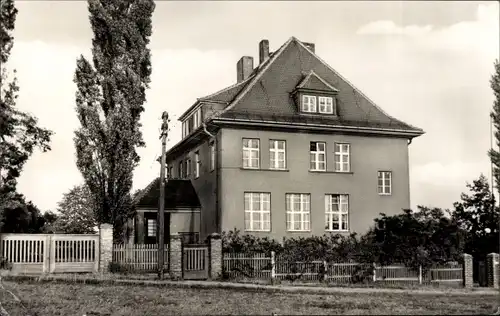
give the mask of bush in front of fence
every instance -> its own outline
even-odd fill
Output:
[[[108,266],[108,271],[112,273],[123,274],[125,274],[126,275],[134,272],[134,269],[130,266],[126,264],[123,264],[114,262],[110,262]]]
[[[10,270],[12,269],[12,265],[6,258],[2,257],[0,257],[0,270]]]

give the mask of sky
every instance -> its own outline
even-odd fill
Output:
[[[489,84],[495,59],[499,58],[499,2],[363,1],[276,2],[228,1],[157,1],[153,19],[153,33],[150,44],[153,70],[144,113],[141,118],[143,135],[147,146],[138,150],[142,160],[134,173],[134,190],[144,188],[159,172],[159,164],[154,162],[161,152],[159,133],[161,112],[166,110],[171,114],[172,124],[167,148],[181,140],[181,129],[177,118],[200,97],[210,94],[236,82],[236,63],[241,56],[249,55],[258,60],[258,43],[263,39],[269,39],[271,51],[277,50],[291,36],[316,45],[316,53],[390,115],[424,129],[426,134],[413,140],[410,146],[410,183],[412,208],[421,205],[450,208],[466,189],[465,185],[483,174],[490,178],[490,163],[487,152],[490,147],[490,112],[493,102],[493,94]],[[18,190],[41,209],[55,211],[62,195],[75,185],[84,183],[75,163],[74,131],[79,125],[75,110],[75,85],[72,79],[79,54],[90,57],[92,35],[85,1],[30,1],[16,1],[19,12],[14,33],[15,43],[8,67],[17,70],[20,89],[17,107],[38,117],[40,125],[54,131],[50,153],[36,152],[27,163],[19,180]]]

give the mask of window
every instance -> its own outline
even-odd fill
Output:
[[[325,197],[325,230],[330,231],[344,231],[348,230],[348,221],[349,203],[349,199],[348,195],[344,194],[326,194]]]
[[[173,166],[170,166],[168,169],[168,178],[172,178],[174,177],[173,170]]]
[[[350,170],[350,146],[351,145],[347,144],[336,143],[335,146],[335,171],[340,172],[349,172]]]
[[[184,176],[183,163],[182,159],[179,163],[178,174],[178,175],[181,180]]]
[[[259,139],[252,139],[244,138],[243,141],[243,168],[249,168],[258,169],[259,167],[260,156],[259,149]]]
[[[285,141],[275,140],[270,140],[270,169],[285,169],[286,167],[286,143]]]
[[[308,112],[313,113],[317,112],[316,105],[316,98],[315,96],[303,95],[302,102],[302,111],[304,112]]]
[[[185,138],[186,137],[188,133],[187,130],[187,126],[188,126],[186,121],[182,122],[182,138]]]
[[[270,193],[245,192],[244,195],[245,226],[245,231],[270,231]]]
[[[310,231],[310,194],[286,194],[286,211],[287,231]]]
[[[322,142],[311,142],[310,145],[310,170],[317,171],[326,171],[326,143]]]
[[[195,129],[201,125],[202,119],[202,112],[201,107],[195,111],[193,115],[194,117],[194,129]]]
[[[147,222],[147,236],[150,237],[156,237],[156,220],[154,219],[148,219]]]
[[[185,162],[186,164],[185,170],[186,174],[186,178],[189,178],[191,175],[191,159],[187,158]]]
[[[333,98],[331,97],[319,97],[318,99],[319,107],[319,111],[320,113],[329,114],[333,114]]]
[[[201,163],[200,159],[199,152],[196,152],[195,155],[195,178],[198,178],[200,175],[200,169]]]
[[[381,195],[391,195],[392,191],[392,172],[386,171],[379,171],[378,174],[378,193]]]
[[[213,171],[215,168],[215,161],[216,157],[215,153],[215,144],[216,143],[212,142],[209,144],[210,158],[210,171]]]

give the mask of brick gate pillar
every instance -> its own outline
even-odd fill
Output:
[[[113,226],[109,224],[101,224],[99,228],[99,272],[104,273],[109,272],[109,266],[112,261],[113,241]]]
[[[492,287],[498,290],[500,283],[499,275],[500,271],[499,254],[495,253],[491,253],[487,255],[486,265],[487,273],[487,285],[488,287]]]
[[[463,284],[465,288],[472,288],[473,286],[473,259],[472,255],[468,254],[463,254]]]
[[[169,256],[169,271],[170,275],[173,280],[178,280],[182,279],[182,272],[183,274],[182,267],[182,243],[180,234],[170,235]]]
[[[213,280],[220,279],[222,276],[222,266],[223,262],[222,247],[222,240],[220,234],[214,233],[209,236],[210,251],[209,253],[210,259],[210,272],[209,277]]]

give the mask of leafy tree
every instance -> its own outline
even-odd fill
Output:
[[[464,242],[464,233],[454,219],[447,217],[441,209],[418,206],[419,211],[404,210],[403,214],[388,216],[382,213],[380,217],[375,219],[376,228],[372,229],[363,240],[366,246],[363,259],[385,265],[396,263],[402,263],[415,269],[421,266],[426,269],[435,264],[459,260],[463,252]]]
[[[490,113],[495,129],[495,133],[494,133],[496,145],[498,147],[500,147],[500,64],[498,60],[494,64],[495,72],[492,76],[490,81],[490,85],[493,91],[495,99],[494,100],[492,112]],[[500,195],[500,152],[492,148],[489,152],[490,159],[493,165],[493,177]]]
[[[11,207],[4,208],[3,215],[1,222],[2,227],[2,232],[9,233],[43,233],[48,232],[48,228],[54,219],[55,214],[49,212],[44,214],[31,202],[26,202],[24,196],[16,193],[15,198],[16,203]]]
[[[77,165],[96,203],[96,220],[100,223],[109,223],[114,225],[115,241],[121,241],[123,237],[123,225],[127,219],[133,213],[131,203],[132,172],[140,160],[136,148],[144,145],[140,128],[140,115],[144,110],[143,105],[146,99],[145,92],[149,86],[151,70],[150,51],[147,47],[152,31],[152,24],[151,20],[155,5],[152,0],[88,0],[91,27],[94,35],[92,42],[93,63],[82,56],[78,59],[74,80],[77,86],[76,101],[76,108],[81,127],[76,131],[74,140],[76,149]]]
[[[8,60],[14,43],[14,39],[12,33],[14,29],[17,12],[13,0],[2,0],[0,3],[0,61],[1,65],[0,84],[0,217],[4,216],[2,214],[5,208],[13,208],[20,207],[19,198],[16,194],[16,190],[17,180],[21,172],[23,167],[33,152],[35,148],[39,148],[43,151],[50,150],[49,143],[52,132],[37,126],[37,119],[33,116],[16,109],[17,94],[19,90],[14,70],[14,78],[9,78],[9,72],[5,66]]]
[[[488,253],[494,252],[499,253],[498,227],[499,217],[499,208],[495,206],[495,200],[489,186],[487,178],[482,174],[478,179],[474,180],[472,184],[468,183],[467,187],[470,191],[470,195],[462,193],[461,198],[462,201],[454,204],[455,210],[452,216],[457,222],[467,233],[465,247],[465,252],[470,254],[475,258],[480,259],[484,259]]]
[[[69,192],[68,192],[63,195],[63,199],[59,203],[58,210],[60,214],[54,223],[53,230],[58,233],[83,234],[92,234],[96,232],[95,228],[97,225],[94,212],[95,210],[95,202],[87,187],[83,185],[73,187]]]

